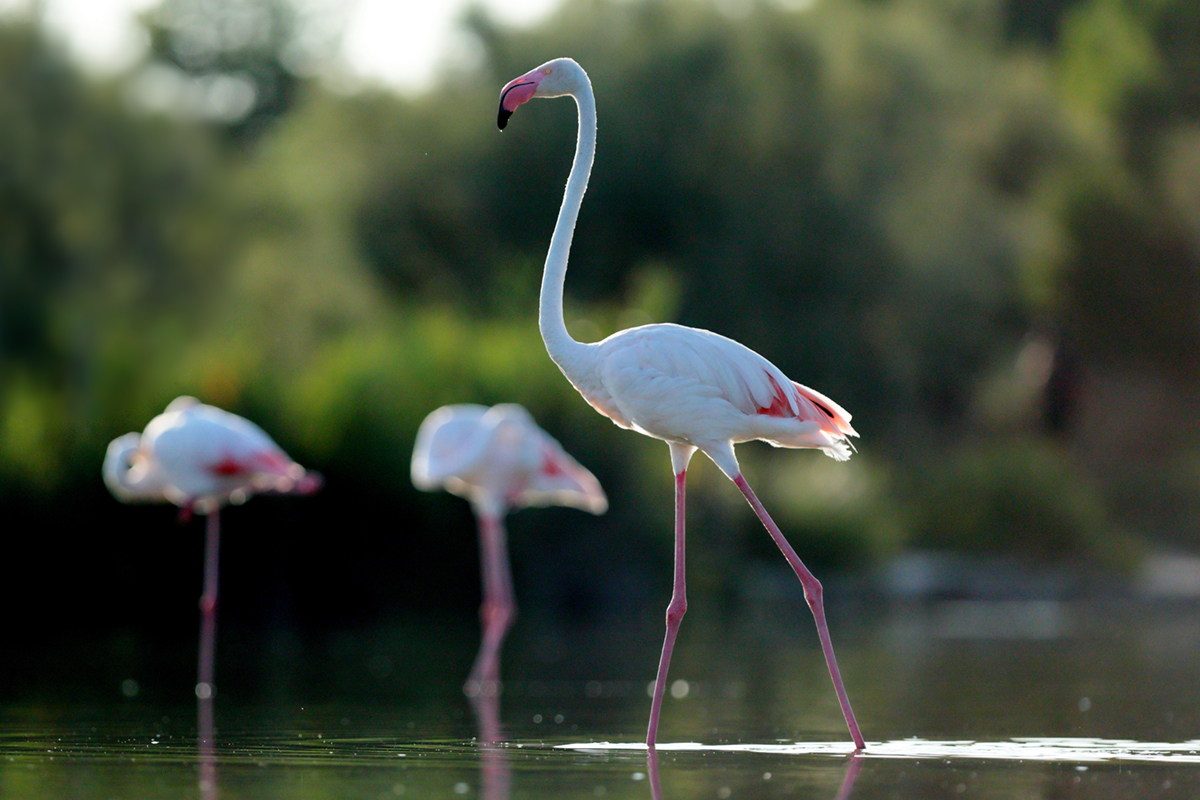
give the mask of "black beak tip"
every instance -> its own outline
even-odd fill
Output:
[[[499,109],[497,122],[499,130],[503,130],[505,129],[509,119],[512,115],[512,111],[507,111],[502,107]]]

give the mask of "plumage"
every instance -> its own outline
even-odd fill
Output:
[[[448,405],[431,412],[421,424],[415,440],[411,468],[412,481],[417,488],[427,491],[443,489],[470,500],[478,522],[483,590],[483,601],[480,611],[483,633],[480,648],[464,688],[473,698],[497,693],[500,677],[499,653],[504,639],[516,616],[516,604],[507,552],[504,516],[511,510],[522,507],[555,505],[570,506],[601,515],[607,508],[607,499],[597,479],[539,427],[525,408],[511,403],[488,407],[471,404]]]
[[[132,432],[113,439],[108,446],[102,468],[102,474],[105,484],[116,498],[125,503],[140,502],[162,502],[166,500],[167,484],[156,461],[138,452],[143,434]]]
[[[309,493],[319,485],[319,479],[292,460],[259,426],[239,416],[186,396],[172,400],[163,413],[150,420],[141,436],[131,432],[110,443],[103,469],[104,480],[116,497],[125,502],[165,501],[205,514],[228,502],[239,503],[258,492]]]
[[[820,582],[807,570],[742,476],[733,447],[737,443],[758,439],[778,447],[815,448],[842,462],[853,452],[848,438],[856,435],[847,412],[821,393],[792,381],[765,358],[740,343],[708,331],[671,324],[654,324],[621,331],[593,345],[575,341],[568,333],[563,315],[563,288],[573,232],[594,159],[596,136],[596,110],[590,81],[581,67],[568,57],[548,62],[506,84],[501,91],[498,124],[503,130],[517,107],[533,98],[571,96],[580,113],[576,152],[547,254],[539,303],[539,327],[549,355],[568,379],[593,407],[619,425],[667,442],[676,479],[675,578],[647,733],[648,747],[655,745],[664,689],[675,638],[686,607],[684,497],[687,464],[697,449],[705,453],[739,488],[803,584],[837,696],[851,734],[859,749],[865,745],[846,695],[827,630]]]
[[[708,331],[671,324],[656,324],[620,331],[595,345],[597,404],[612,410],[606,414],[618,424],[660,439],[693,445],[707,451],[723,442],[741,442],[760,439],[777,446],[818,448],[835,459],[844,460],[850,456],[846,436],[857,435],[849,423],[850,415],[827,398],[792,381],[766,359],[740,343]]]
[[[599,514],[607,510],[607,498],[595,477],[566,452],[556,440],[538,426],[527,410],[516,404],[500,404],[490,408],[468,403],[441,407],[428,415],[420,427],[415,441],[411,472],[414,485],[421,490],[431,491],[441,488],[467,499],[478,509],[486,513],[503,514],[514,508],[556,505],[573,507]]]

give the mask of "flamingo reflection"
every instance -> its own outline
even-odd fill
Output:
[[[490,692],[480,692],[469,698],[476,717],[480,750],[480,800],[509,800],[511,789],[511,766],[508,762],[503,746],[503,737],[500,719],[498,694]]]
[[[481,693],[469,697],[476,718],[480,751],[480,800],[510,800],[512,785],[512,771],[504,745],[505,738],[500,717],[500,701],[498,695],[491,693]],[[862,752],[857,750],[849,755],[844,775],[834,800],[850,800],[857,779],[863,765]],[[650,787],[651,800],[663,800],[658,748],[652,747],[647,749],[647,776]],[[213,800],[209,796],[201,800]]]
[[[860,751],[856,751],[849,756],[844,777],[834,800],[849,800],[857,777],[862,767],[862,757]],[[663,800],[658,751],[654,746],[647,749],[647,772],[650,784],[652,800]]]

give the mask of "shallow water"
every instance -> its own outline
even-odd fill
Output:
[[[324,721],[333,733],[321,733],[320,725],[225,734],[210,762],[199,757],[194,740],[165,731],[132,735],[128,727],[77,726],[75,737],[52,725],[41,733],[6,731],[0,741],[0,796],[7,798],[312,798],[479,797],[494,800],[509,798],[696,798],[977,797],[981,798],[1197,796],[1200,792],[1200,742],[1168,744],[1082,739],[936,742],[916,739],[869,743],[865,753],[852,757],[845,742],[781,742],[728,745],[668,742],[658,749],[658,764],[650,764],[643,745],[517,738],[492,746],[468,739],[433,739],[377,734],[329,717],[329,708],[308,722]]]
[[[869,745],[854,758],[815,644],[796,613],[688,620],[680,639],[656,760],[640,745],[649,704],[643,679],[652,666],[659,633],[653,624],[591,630],[556,630],[546,625],[518,627],[506,649],[504,696],[473,703],[452,687],[469,664],[470,646],[426,644],[420,674],[446,676],[415,687],[389,642],[425,640],[394,630],[367,632],[326,650],[312,685],[348,687],[314,703],[304,680],[292,696],[265,702],[233,681],[214,703],[217,729],[211,755],[198,747],[194,703],[164,703],[152,684],[133,697],[17,700],[0,711],[0,798],[103,800],[174,798],[560,798],[742,798],[1112,798],[1200,796],[1200,611],[1193,608],[1074,604],[944,604],[887,608],[869,623],[858,608],[831,622],[847,682]],[[222,651],[235,663],[241,651],[235,635]],[[382,681],[379,658],[395,659],[396,669]],[[472,640],[466,627],[445,641]]]

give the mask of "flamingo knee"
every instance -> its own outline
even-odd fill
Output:
[[[485,601],[480,608],[480,616],[483,627],[489,630],[495,629],[501,631],[507,631],[516,619],[517,611],[514,605],[501,602]]]
[[[805,599],[809,607],[814,611],[818,608],[823,608],[823,587],[819,580],[810,574],[807,576],[799,576],[802,584]]]
[[[666,622],[669,627],[676,628],[681,624],[682,620],[686,613],[688,604],[687,603],[686,597],[673,597],[666,610]]]

